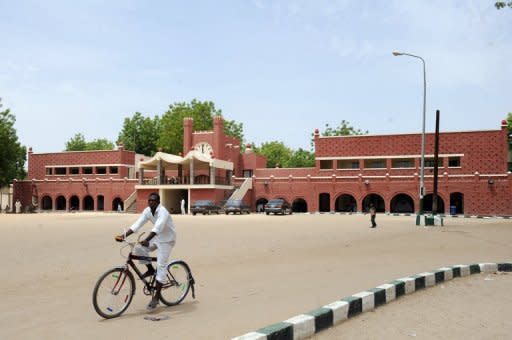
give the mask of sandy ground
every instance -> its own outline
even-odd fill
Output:
[[[182,339],[225,339],[244,334],[316,308],[344,297],[395,279],[449,265],[512,260],[512,221],[496,219],[448,219],[444,228],[414,227],[414,217],[378,216],[378,229],[369,229],[369,216],[318,215],[267,216],[263,215],[225,216],[174,216],[178,232],[178,241],[171,258],[182,258],[190,264],[197,282],[196,301],[189,297],[178,307],[159,307],[156,315],[170,316],[169,320],[156,322],[144,320],[147,297],[143,295],[139,284],[134,300],[124,315],[118,319],[102,320],[94,311],[91,300],[93,287],[99,276],[108,269],[124,262],[119,253],[119,245],[112,238],[136,219],[137,215],[119,214],[76,213],[70,214],[0,215],[0,231],[3,243],[0,254],[4,260],[4,268],[0,277],[0,339],[136,339],[142,337]],[[478,277],[458,279],[403,298],[321,333],[319,339],[354,338],[375,339],[409,337],[462,339],[467,337],[482,339],[500,337],[491,329],[506,324],[510,335],[510,299],[501,299],[510,285],[510,275],[495,276],[493,281]],[[490,303],[503,312],[493,317],[496,323],[479,319]],[[438,315],[460,315],[455,321],[445,317],[425,322],[427,316]],[[469,326],[461,322],[462,315],[471,316]],[[412,318],[408,324],[401,320],[405,314]],[[469,327],[473,329],[470,334],[460,331]],[[443,296],[454,299],[443,304]]]

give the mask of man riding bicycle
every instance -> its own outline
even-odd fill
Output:
[[[160,205],[160,196],[156,193],[151,193],[148,198],[148,207],[146,207],[139,218],[124,235],[115,236],[116,241],[121,242],[130,235],[137,232],[146,222],[151,221],[154,225],[149,235],[134,248],[134,255],[143,256],[149,256],[149,252],[157,249],[157,261],[156,278],[155,293],[147,307],[147,310],[152,311],[157,307],[160,297],[162,286],[166,278],[167,265],[170,254],[175,244],[176,238],[176,233],[174,224],[170,215],[166,208]],[[155,274],[155,270],[149,261],[141,261],[139,263],[146,264],[147,270],[143,277],[149,277]]]

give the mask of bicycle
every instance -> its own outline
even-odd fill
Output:
[[[136,242],[130,242],[123,240],[127,244],[120,249],[120,254],[128,260],[124,265],[115,267],[102,274],[95,285],[93,292],[93,305],[97,313],[102,317],[106,319],[116,318],[123,314],[129,306],[135,293],[135,279],[131,269],[132,269],[144,284],[143,291],[144,294],[153,296],[155,290],[156,272],[150,278],[144,278],[142,273],[136,266],[133,260],[143,260],[156,262],[156,257],[133,255],[133,249],[144,233],[141,233]],[[193,299],[195,299],[195,291],[194,287],[195,281],[192,275],[189,265],[183,260],[173,260],[168,264],[166,282],[163,284],[160,297],[160,301],[167,306],[172,306],[180,304],[191,290]],[[123,249],[128,246],[130,247],[130,253],[126,256],[123,255]]]

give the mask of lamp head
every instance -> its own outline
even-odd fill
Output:
[[[400,56],[403,54],[400,52],[395,51],[391,53],[395,56]]]

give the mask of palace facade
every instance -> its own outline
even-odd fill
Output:
[[[148,193],[158,191],[164,205],[172,212],[178,212],[180,199],[185,199],[188,206],[197,199],[210,199],[218,202],[231,198],[242,199],[254,209],[274,198],[284,198],[291,203],[295,212],[365,212],[370,202],[374,203],[378,212],[395,213],[416,213],[419,209],[420,161],[421,133],[401,134],[321,137],[317,129],[314,134],[315,150],[315,168],[267,168],[265,158],[252,152],[249,144],[242,153],[240,141],[224,134],[222,117],[216,116],[213,131],[193,131],[193,120],[185,117],[183,154],[175,155],[158,152],[152,157],[138,155],[119,146],[115,151],[63,152],[38,154],[29,149],[28,158],[28,179],[14,181],[14,200],[19,199],[24,206],[32,206],[41,211],[140,211],[145,207]],[[487,131],[440,132],[439,140],[438,213],[468,215],[512,216],[512,176],[508,168],[508,131],[504,120],[499,129]],[[432,211],[434,156],[434,134],[429,132],[426,136],[424,177],[425,184],[424,211]]]

